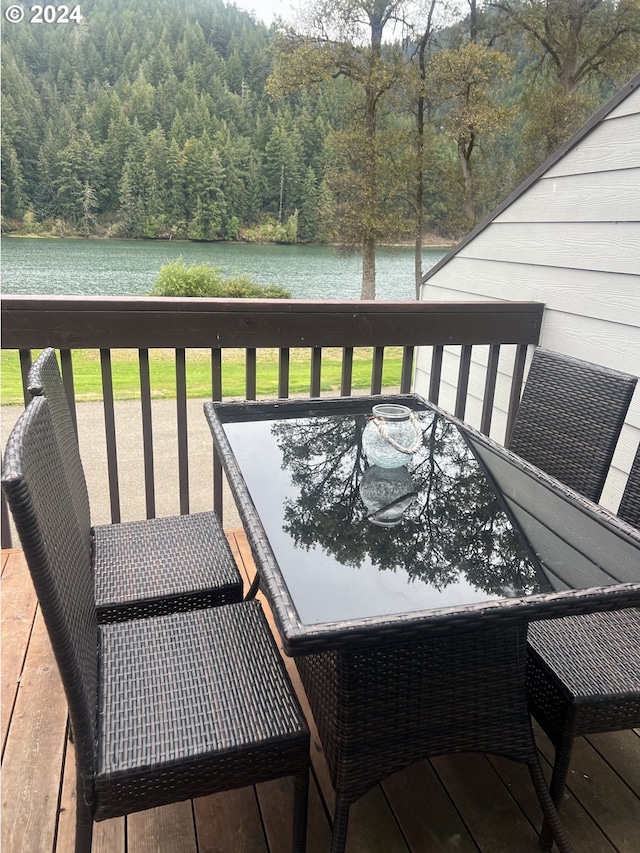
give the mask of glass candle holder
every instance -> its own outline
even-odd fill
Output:
[[[422,432],[413,412],[407,406],[396,404],[376,404],[372,409],[373,414],[364,429],[362,439],[363,451],[369,464],[385,468],[393,468],[406,465],[421,445],[423,440]]]

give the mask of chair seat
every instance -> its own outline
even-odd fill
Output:
[[[291,689],[283,664],[258,602],[252,601],[212,609],[170,614],[156,618],[113,623],[99,627],[100,673],[97,771],[95,780],[96,820],[301,772],[308,764],[309,732],[300,707]]]
[[[573,736],[640,726],[640,608],[613,612],[604,612],[531,623],[528,630],[529,649],[528,680],[532,713],[554,741],[568,724]]]
[[[213,512],[200,513],[97,526],[92,529],[92,559],[95,578],[95,592],[98,620],[102,623],[160,615],[166,613],[242,601],[242,580],[217,517]]]

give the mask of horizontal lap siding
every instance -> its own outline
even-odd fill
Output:
[[[563,174],[588,174],[592,172],[623,170],[640,167],[640,152],[637,140],[637,117],[640,112],[640,98],[637,90],[633,95],[634,102],[632,114],[620,116],[611,115],[607,118],[577,146],[550,169],[545,176],[554,177]]]
[[[640,326],[640,301],[637,287],[630,286],[629,276],[625,274],[584,270],[578,274],[572,269],[554,268],[552,294],[549,285],[549,270],[543,266],[524,264],[508,264],[497,260],[468,258],[456,256],[455,260],[442,269],[435,278],[428,282],[428,298],[447,301],[477,299],[480,293],[487,300],[502,300],[516,288],[520,298],[538,301],[553,300],[553,309],[571,314],[578,313],[602,320]]]
[[[628,95],[539,177],[470,239],[424,282],[422,297],[426,300],[534,300],[546,303],[540,344],[548,348],[634,374],[640,374],[640,142],[640,94],[638,77]],[[616,509],[640,435],[640,389],[636,391],[613,461],[613,465],[601,502]],[[502,352],[496,388],[495,413],[491,434],[500,440],[508,403],[508,368],[502,366]],[[459,356],[452,348],[443,360],[441,404],[451,408],[451,385],[455,385]],[[480,415],[479,403],[485,390],[482,370],[472,368],[466,417],[475,424]],[[428,358],[417,355],[416,391],[424,394],[429,382]],[[474,349],[474,362],[482,364],[484,347]]]
[[[497,223],[515,223],[525,221],[540,223],[607,223],[616,224],[620,221],[637,219],[640,194],[640,165],[615,172],[604,171],[586,175],[572,175],[542,178],[518,201],[493,221]]]
[[[529,220],[509,223],[497,222],[483,232],[460,252],[460,257],[497,260],[516,265],[527,264],[536,265],[549,270],[556,267],[574,270],[578,283],[582,270],[631,274],[637,273],[640,265],[640,246],[637,222],[541,222]],[[549,289],[553,291],[553,282],[549,280]],[[517,269],[512,274],[517,278]]]

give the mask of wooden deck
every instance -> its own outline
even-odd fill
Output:
[[[73,746],[68,742],[65,698],[21,551],[2,551],[2,850],[6,853],[66,853],[73,850],[74,820],[74,775]],[[480,755],[455,755],[421,762],[379,784],[352,808],[347,851],[353,853],[417,853],[441,851],[490,851],[494,853],[525,853],[539,850],[535,830],[541,818],[526,768],[506,760]],[[286,780],[186,802],[95,825],[93,853],[287,853],[291,794]],[[640,730],[588,737],[577,742],[562,818],[576,853],[636,853],[640,848]],[[312,719],[312,771],[308,853],[326,853],[329,848],[333,791]],[[228,533],[237,561],[247,576],[252,578],[253,566],[247,542],[241,530]],[[538,740],[546,773],[553,750],[542,734]],[[292,661],[288,661],[289,671],[306,705]]]

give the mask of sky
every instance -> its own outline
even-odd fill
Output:
[[[235,5],[249,12],[253,12],[256,18],[262,20],[265,24],[270,25],[276,15],[281,17],[286,20],[292,17],[291,11],[294,0],[229,0]]]

